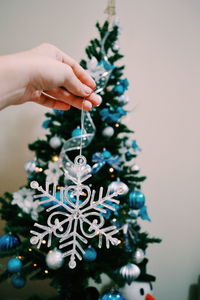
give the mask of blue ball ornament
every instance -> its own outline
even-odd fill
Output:
[[[140,209],[144,206],[145,202],[145,198],[144,194],[140,191],[138,190],[134,190],[136,191],[132,191],[129,196],[129,204],[131,209]]]
[[[88,247],[83,255],[84,260],[90,262],[95,260],[97,256],[97,254],[96,250],[92,247]]]
[[[100,297],[100,300],[125,300],[125,299],[121,293],[116,290],[110,290],[106,292]]]
[[[9,233],[10,234],[5,234],[0,237],[0,252],[3,251],[13,248],[19,245],[20,244],[20,240],[19,237],[13,235]]]
[[[106,159],[108,159],[112,156],[110,152],[106,150],[105,149],[102,153],[102,156]]]
[[[13,273],[20,272],[22,268],[23,265],[22,264],[21,260],[17,258],[11,258],[7,263],[7,271]]]
[[[79,136],[83,134],[81,129],[82,128],[78,127],[74,129],[71,134],[73,138],[74,137]]]
[[[26,281],[25,280],[20,274],[16,274],[12,276],[11,281],[11,282],[14,287],[19,289],[25,286]]]

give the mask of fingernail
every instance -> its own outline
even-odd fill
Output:
[[[83,103],[84,109],[86,109],[91,110],[92,108],[92,103],[90,101],[84,100]]]
[[[96,95],[98,98],[98,102],[97,106],[100,106],[102,102],[102,97],[100,95]]]
[[[88,95],[92,93],[92,89],[86,85],[83,85],[84,92]]]

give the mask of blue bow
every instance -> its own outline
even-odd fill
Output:
[[[105,108],[100,111],[100,116],[101,114],[102,121],[113,122],[117,122],[122,116],[126,115],[127,112],[121,107],[118,107],[114,113],[112,111],[111,113],[109,108]]]
[[[106,60],[102,60],[97,64],[99,65],[103,65],[103,66],[106,71],[112,70],[116,67],[114,66],[107,61]]]
[[[133,140],[132,143],[132,147],[135,152],[141,152],[142,150],[137,143],[136,140]]]
[[[92,159],[93,162],[95,162],[97,163],[93,165],[92,169],[92,173],[95,174],[107,163],[108,164],[112,167],[117,170],[121,170],[121,167],[119,166],[121,162],[121,158],[118,156],[117,155],[113,156],[106,150],[107,154],[110,154],[110,155],[105,156],[104,154],[105,150],[104,152],[98,152],[93,154]]]
[[[118,84],[114,87],[114,91],[119,95],[125,94],[123,93],[128,89],[129,83],[127,79],[123,79],[121,80],[120,80]]]

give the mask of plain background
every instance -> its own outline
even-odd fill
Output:
[[[200,147],[199,136],[200,90],[199,86],[200,72],[199,54],[200,50],[200,0],[117,0],[117,11],[122,27],[122,34],[120,40],[120,48],[125,57],[123,61],[126,65],[125,74],[130,82],[129,95],[131,99],[128,108],[131,112],[125,121],[136,133],[137,140],[143,150],[137,161],[141,169],[141,173],[148,176],[148,180],[144,183],[143,188],[147,198],[150,215],[152,219],[151,223],[142,222],[142,227],[153,235],[163,238],[162,244],[150,246],[148,252],[149,262],[148,271],[158,277],[155,286],[155,295],[158,300],[187,300],[189,285],[196,282],[200,271],[200,248],[199,219],[200,211],[199,172],[200,168],[199,159]],[[103,11],[106,5],[106,0],[60,0],[56,1],[50,0],[0,0],[0,54],[4,54],[31,48],[43,42],[49,42],[56,45],[78,60],[85,57],[84,50],[89,40],[96,36],[95,25],[97,20],[104,20]],[[0,195],[6,191],[15,192],[25,181],[26,175],[23,168],[24,163],[32,158],[33,154],[28,151],[27,144],[44,135],[41,124],[48,109],[29,103],[22,106],[10,107],[0,112]],[[26,299],[25,295],[30,295],[36,287],[44,296],[51,293],[42,282],[28,284],[23,290],[17,291],[8,283],[0,285],[1,300],[18,300]]]

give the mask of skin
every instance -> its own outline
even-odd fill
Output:
[[[68,110],[72,106],[80,109],[91,110],[93,106],[99,106],[102,98],[93,92],[96,86],[95,82],[89,74],[72,58],[51,44],[43,44],[30,50],[10,55],[0,56],[0,110],[8,106],[22,104],[31,101],[45,106],[50,108],[62,110]]]

